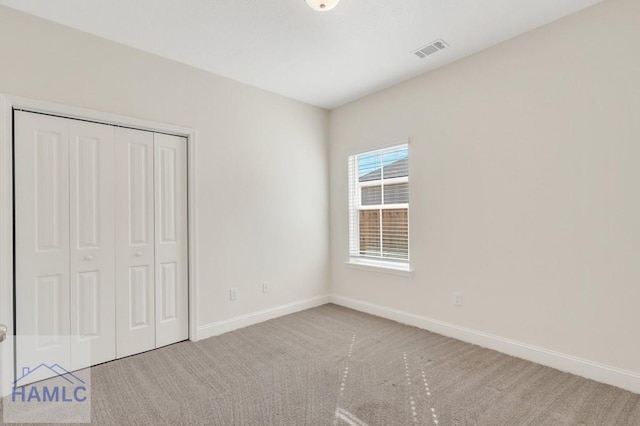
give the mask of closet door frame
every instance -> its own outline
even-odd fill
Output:
[[[188,242],[189,340],[198,341],[197,324],[198,277],[197,272],[197,237],[198,233],[197,210],[197,170],[196,166],[197,150],[197,133],[195,129],[158,122],[133,118],[121,115],[10,95],[0,94],[0,323],[8,326],[7,339],[0,344],[0,396],[10,395],[15,378],[14,341],[15,328],[14,293],[14,204],[13,193],[14,183],[13,160],[13,110],[20,110],[143,130],[185,137],[187,141]]]

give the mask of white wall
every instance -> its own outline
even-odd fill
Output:
[[[199,278],[198,325],[203,325],[325,294],[329,291],[328,249],[329,245],[327,146],[328,112],[186,66],[0,6],[0,92],[194,128],[198,131],[198,158]],[[229,302],[229,287],[239,287],[239,301]],[[262,281],[271,282],[270,293],[262,294]]]
[[[640,4],[637,0],[609,0],[431,73],[354,102],[330,112],[331,237],[333,290],[336,294],[427,317],[634,372],[640,372],[640,110],[640,32],[639,28]],[[345,265],[348,256],[347,155],[385,146],[409,136],[410,140],[411,254],[415,275],[410,278],[353,269]],[[464,292],[464,307],[452,307],[451,294],[456,290]]]

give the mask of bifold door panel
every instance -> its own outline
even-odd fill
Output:
[[[184,138],[162,134],[155,134],[155,186],[156,190],[155,205],[155,214],[156,298],[155,302],[156,312],[157,347],[164,346],[188,338],[188,267],[187,192],[179,189],[187,187],[187,153]]]
[[[16,290],[16,324],[19,335],[16,347],[18,379],[25,368],[33,368],[44,362],[50,365],[70,365],[70,351],[68,339],[71,323],[70,316],[69,201],[69,125],[65,120],[42,115],[20,113],[15,116],[15,197],[16,217],[15,222]]]
[[[15,172],[16,316],[16,378],[20,378],[22,372],[44,363],[51,366],[57,364],[70,371],[188,339],[187,210],[186,138],[26,112],[16,111],[14,133]]]
[[[117,298],[116,314],[117,318],[117,357],[123,357],[155,348],[155,327],[154,232],[154,134],[138,130],[118,128],[116,132],[116,162],[120,165],[116,180],[116,210],[118,226],[116,233],[116,254]]]
[[[70,167],[70,246],[71,284],[70,288],[71,302],[71,367],[75,369],[82,368],[115,359],[115,289],[114,198],[114,134],[111,126],[72,120],[64,120],[69,123],[70,133],[69,159]]]

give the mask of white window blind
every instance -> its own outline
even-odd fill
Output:
[[[351,259],[366,259],[409,264],[409,189],[408,144],[403,144],[389,148],[350,156],[348,161],[349,187],[349,213],[350,217],[349,250]]]

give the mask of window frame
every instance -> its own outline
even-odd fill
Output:
[[[366,269],[381,270],[402,275],[406,273],[412,273],[410,265],[411,256],[410,243],[410,196],[407,203],[401,203],[385,204],[385,186],[405,183],[410,189],[410,167],[408,167],[407,176],[384,179],[384,164],[381,168],[380,179],[361,182],[358,177],[359,161],[362,157],[374,154],[382,155],[396,151],[406,149],[407,153],[407,161],[409,162],[410,152],[409,141],[405,140],[388,147],[354,154],[348,156],[348,208],[349,212],[348,247],[348,264],[359,269]],[[407,215],[407,259],[398,259],[383,257],[384,249],[383,243],[384,235],[382,231],[384,210],[406,209]],[[380,256],[366,256],[361,254],[360,247],[361,232],[360,227],[360,211],[373,210],[380,212]],[[362,204],[362,188],[380,186],[380,204]]]

